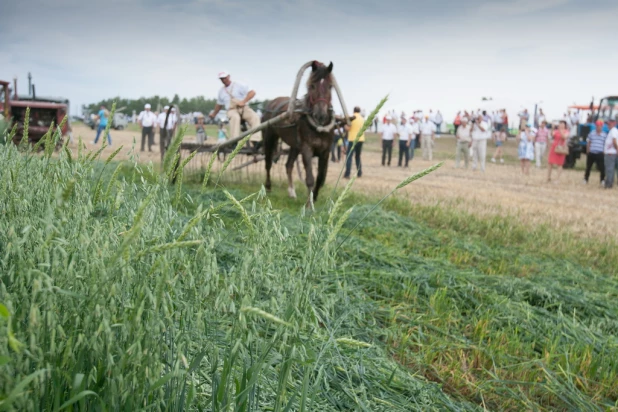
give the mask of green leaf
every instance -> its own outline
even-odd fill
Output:
[[[26,387],[35,379],[46,372],[46,369],[41,369],[29,375],[20,381],[13,389],[9,394],[6,399],[0,402],[0,411],[11,410],[12,403],[16,401],[23,393]]]
[[[97,393],[88,390],[84,390],[70,399],[60,406],[59,411],[63,410],[84,398],[91,395],[96,396],[98,397]]]
[[[0,302],[0,316],[7,319],[10,317],[10,313],[6,307],[2,304]]]

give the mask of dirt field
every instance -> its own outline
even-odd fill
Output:
[[[407,177],[443,160],[444,164],[439,170],[411,184],[402,190],[401,195],[407,196],[413,201],[428,205],[439,205],[480,215],[512,215],[517,219],[530,224],[548,223],[553,226],[570,229],[583,235],[615,238],[618,228],[618,189],[606,190],[600,188],[598,171],[593,171],[589,185],[583,185],[583,170],[564,170],[559,182],[550,184],[546,183],[546,167],[538,170],[532,165],[530,177],[521,176],[515,141],[510,139],[506,144],[506,164],[492,164],[489,160],[494,149],[492,142],[488,143],[488,159],[485,173],[454,168],[455,138],[445,136],[437,140],[432,162],[422,160],[420,148],[416,150],[416,154],[408,169],[397,167],[398,148],[393,148],[393,159],[390,167],[381,167],[381,152],[376,135],[369,135],[363,151],[363,177],[357,180],[354,187],[356,191],[374,194],[386,193]],[[152,152],[139,152],[141,135],[133,131],[111,131],[113,147],[104,149],[103,158],[112,153],[120,144],[124,147],[117,159],[127,159],[135,138],[135,155],[139,162],[159,162],[158,135]],[[234,173],[238,178],[256,180],[256,190],[264,179],[263,163],[259,163]],[[77,148],[77,137],[81,136],[87,147],[92,149],[95,132],[82,125],[74,125],[72,148]],[[272,190],[285,190],[284,158],[274,167],[273,177],[280,180]],[[327,183],[332,185],[336,182],[343,163],[330,162]],[[297,192],[300,198],[306,191],[295,170],[294,174]],[[198,168],[207,161],[207,157],[198,155],[193,162],[192,168]],[[249,158],[241,157],[231,167],[246,162]],[[190,129],[185,141],[195,141]],[[582,166],[585,158],[578,160],[578,167]]]

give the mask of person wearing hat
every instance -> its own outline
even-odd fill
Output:
[[[168,117],[166,130],[167,144],[169,144],[173,138],[175,133],[176,127],[178,120],[178,116],[176,112],[176,109],[173,105],[170,110],[170,113]]]
[[[608,125],[610,129],[605,142],[604,161],[606,171],[605,178],[605,188],[608,189],[612,188],[614,180],[615,174],[618,174],[618,128],[616,125],[616,120],[612,118],[608,120]]]
[[[398,132],[397,128],[391,115],[387,115],[386,118],[387,123],[385,124],[381,133],[380,134],[380,138],[382,145],[382,166],[385,166],[387,156],[388,158],[388,165],[389,167],[391,162],[393,142]]]
[[[405,168],[409,167],[410,153],[410,146],[412,141],[412,137],[413,131],[411,125],[408,124],[406,118],[402,117],[398,128],[399,144],[399,154],[398,167],[402,167],[402,162],[405,157]]]
[[[420,137],[420,127],[418,121],[417,123],[415,119],[412,115],[409,119],[409,124],[411,128],[411,140],[409,148],[410,155],[409,156],[410,160],[413,160],[415,152],[415,150],[418,146]]]
[[[460,117],[460,124],[457,128],[456,135],[456,163],[455,167],[458,168],[460,167],[460,160],[462,156],[464,160],[465,168],[468,169],[469,163],[469,150],[472,145],[471,131],[471,127],[468,122],[468,117]]]
[[[145,104],[144,109],[138,116],[138,123],[142,131],[141,148],[142,153],[145,149],[145,145],[146,135],[148,138],[148,149],[150,153],[152,150],[152,146],[154,143],[154,128],[156,125],[157,119],[155,115],[151,110],[151,104]]]
[[[256,94],[254,90],[250,89],[247,85],[237,82],[231,81],[229,73],[223,71],[218,74],[219,79],[223,83],[223,87],[220,89],[214,111],[208,115],[214,119],[223,106],[225,107],[229,119],[230,135],[233,139],[241,134],[241,119],[247,121],[252,129],[259,126],[261,122],[260,118],[254,110],[250,108],[247,104]],[[252,135],[250,140],[256,142],[260,142],[262,138],[261,132],[257,132]]]
[[[485,170],[487,145],[487,141],[491,136],[491,132],[490,125],[484,120],[484,116],[482,114],[478,114],[476,120],[472,126],[471,134],[472,140],[472,170],[476,170],[480,165],[480,169],[483,173]]]
[[[165,126],[165,121],[169,108],[170,107],[166,105],[160,113],[158,114],[157,119],[157,124],[159,131],[160,139],[160,143],[164,146],[166,146],[166,140],[167,138]]]
[[[435,139],[436,126],[434,122],[430,121],[429,116],[425,116],[423,120],[420,125],[421,137],[421,142],[422,154],[423,160],[432,160],[433,156],[433,147]]]
[[[604,155],[605,143],[608,135],[603,130],[604,123],[602,119],[598,119],[595,124],[596,125],[595,129],[590,132],[586,140],[587,155],[585,175],[584,178],[584,184],[588,183],[593,163],[595,164],[597,169],[600,173],[600,182],[604,184],[605,176]]]

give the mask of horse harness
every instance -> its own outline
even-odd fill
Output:
[[[335,118],[332,105],[329,105],[329,113],[332,121],[326,126],[319,125],[315,120],[311,114],[308,107],[305,105],[303,100],[296,99],[293,104],[295,105],[293,112],[305,115],[309,124],[318,132],[330,132],[335,126]],[[287,109],[287,107],[292,103],[288,100],[281,103],[273,109],[271,110],[266,109],[265,111],[271,113],[277,113]],[[275,128],[287,128],[296,127],[297,123],[293,123],[286,125],[271,125]],[[319,101],[327,101],[324,99],[319,99],[315,102],[310,98],[312,104],[313,104]]]

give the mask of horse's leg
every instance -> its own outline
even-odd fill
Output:
[[[312,170],[312,166],[313,150],[308,146],[303,148],[301,153],[306,175],[306,184],[309,195],[313,192],[315,181],[314,176]]]
[[[313,198],[314,202],[317,201],[319,189],[324,185],[326,179],[327,171],[329,160],[329,151],[325,151],[320,154],[318,162],[318,170],[316,182],[314,190],[314,194]]]
[[[288,180],[288,194],[290,198],[296,199],[297,197],[294,186],[293,177],[293,173],[294,163],[298,156],[298,150],[294,148],[290,147],[288,158],[286,164],[286,172]]]
[[[275,148],[276,148],[277,140],[272,131],[267,129],[263,132],[265,160],[266,176],[265,189],[270,192],[271,190],[271,178],[270,174],[273,161],[273,156]]]

